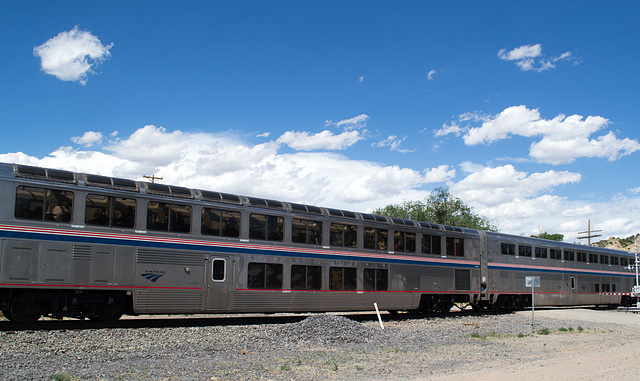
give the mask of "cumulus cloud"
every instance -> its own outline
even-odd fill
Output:
[[[427,75],[427,79],[429,80],[433,80],[435,76],[438,72],[437,70],[433,70],[433,69],[429,71]]]
[[[495,116],[482,118],[483,123],[480,127],[460,126],[454,122],[450,125],[445,125],[439,130],[434,131],[434,136],[443,136],[449,134],[461,135],[465,132],[463,139],[466,145],[488,144],[514,136],[519,136],[540,139],[531,144],[529,154],[533,158],[542,163],[555,164],[570,163],[581,157],[592,158],[603,158],[614,161],[624,156],[640,150],[640,142],[628,138],[618,139],[612,131],[592,139],[592,135],[611,124],[609,120],[600,116],[589,116],[585,118],[579,115],[566,116],[561,114],[552,119],[543,119],[538,109],[529,109],[525,105],[509,107]]]
[[[62,32],[47,41],[43,44],[34,48],[34,55],[40,58],[41,62],[41,69],[46,73],[54,76],[63,81],[73,81],[85,85],[88,79],[88,74],[95,74],[94,69],[110,57],[110,50],[113,46],[113,43],[104,46],[99,39],[87,31],[80,31],[76,25],[72,30]]]
[[[169,130],[163,127],[147,125],[98,149],[61,147],[43,158],[38,158],[19,152],[0,155],[0,161],[11,162],[142,180],[142,174],[153,174],[164,178],[163,183],[269,198],[363,211],[386,204],[400,202],[404,199],[424,199],[429,191],[421,189],[428,183],[446,177],[447,168],[422,170],[380,164],[363,160],[352,160],[345,156],[330,152],[307,152],[281,153],[282,142],[272,141],[259,144],[248,144],[239,137],[229,134],[196,133],[177,130]],[[345,137],[358,131],[345,131]],[[301,137],[291,134],[295,138]]]
[[[307,151],[323,149],[330,150],[343,150],[353,145],[363,138],[360,132],[355,130],[342,132],[344,133],[335,134],[328,130],[325,130],[319,133],[311,134],[308,132],[303,132],[287,131],[277,139],[278,143],[286,144],[291,148],[301,151]]]
[[[522,45],[511,50],[501,49],[497,54],[499,58],[505,61],[515,61],[516,65],[523,71],[535,71],[540,72],[556,68],[555,63],[562,61],[574,59],[569,51],[553,57],[548,57],[542,54],[542,44],[535,44],[533,45]]]
[[[100,144],[103,139],[102,133],[98,132],[91,131],[87,131],[80,137],[76,136],[71,138],[70,140],[75,143],[86,147],[90,147],[96,144]]]

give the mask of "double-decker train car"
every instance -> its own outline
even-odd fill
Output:
[[[607,305],[630,304],[634,276],[628,269],[634,258],[629,253],[382,216],[167,185],[14,164],[0,164],[0,307],[5,317],[15,322],[31,323],[43,316],[116,320],[123,314],[216,313],[358,311],[371,310],[374,303],[389,311],[445,312],[457,302],[469,304],[478,309],[512,310],[531,304],[531,294],[524,281],[525,276],[540,276],[541,284],[535,295],[535,305]]]

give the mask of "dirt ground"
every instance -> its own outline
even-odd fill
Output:
[[[561,335],[555,334],[542,336],[538,335],[528,340],[507,340],[510,354],[516,356],[526,356],[529,352],[534,360],[515,363],[511,360],[507,363],[499,358],[482,363],[474,362],[473,368],[461,367],[459,372],[439,377],[429,377],[430,380],[490,380],[494,381],[505,380],[613,380],[638,379],[640,372],[640,314],[636,313],[582,309],[554,309],[537,311],[535,316],[566,321],[568,326],[573,322],[588,321],[608,327],[599,332],[577,335]],[[530,310],[517,313],[531,315]],[[548,356],[539,356],[546,351]],[[611,329],[613,323],[615,328]]]

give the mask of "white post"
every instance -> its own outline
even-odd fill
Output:
[[[535,332],[535,321],[534,314],[535,310],[534,301],[534,293],[535,283],[536,282],[532,281],[531,286],[532,304],[532,332]]]
[[[634,288],[636,292],[636,307],[640,309],[640,295],[637,294],[640,285],[638,282],[638,236],[637,233],[633,244],[633,253],[635,256],[635,263],[634,263],[636,270],[636,285]]]
[[[377,315],[381,329],[384,329],[384,327],[379,310],[377,303],[374,303],[374,305]]]

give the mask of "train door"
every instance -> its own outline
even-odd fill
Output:
[[[569,275],[567,284],[568,284],[569,299],[567,304],[572,305],[576,304],[577,302],[577,284],[576,277],[574,276]]]
[[[233,265],[228,257],[218,256],[214,257],[208,257],[205,274],[206,277],[205,282],[207,288],[206,293],[206,310],[226,310],[228,307],[230,284],[232,280],[232,271]]]

